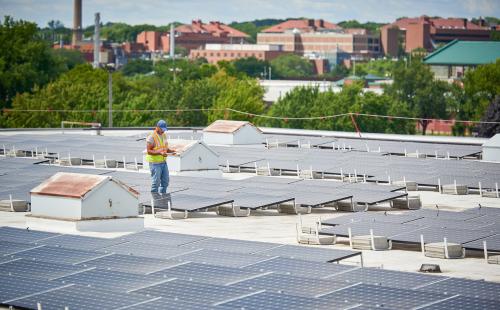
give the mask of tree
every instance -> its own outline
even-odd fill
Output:
[[[484,115],[480,121],[487,122],[500,122],[500,94],[494,100],[488,107]],[[478,126],[478,135],[481,137],[489,138],[500,132],[500,124],[496,123],[483,123]]]
[[[264,69],[270,65],[267,61],[259,60],[257,58],[253,57],[249,57],[247,58],[241,58],[234,61],[234,66],[237,71],[242,72],[251,77],[262,77],[263,72],[267,69]]]
[[[153,62],[149,60],[137,59],[133,59],[123,66],[121,70],[125,76],[132,76],[136,74],[144,74],[149,73],[153,71]]]
[[[23,21],[15,21],[10,17],[6,16],[2,25],[0,25],[0,108],[10,107],[12,101],[16,94],[32,90],[36,85],[40,86],[44,85],[56,77],[59,73],[58,69],[60,69],[54,57],[48,44],[37,36],[37,29],[36,24]]]
[[[444,118],[448,116],[447,101],[444,95],[450,91],[446,82],[435,80],[433,74],[427,66],[421,62],[421,58],[415,56],[410,64],[400,60],[395,66],[392,74],[394,80],[393,84],[385,89],[386,94],[392,96],[395,100],[406,104],[413,117],[422,118],[419,122],[422,127],[423,134],[425,135],[429,120],[425,119],[440,118]]]
[[[80,64],[84,64],[86,62],[81,52],[77,50],[61,49],[52,49],[51,52],[55,58],[60,67],[59,69],[60,73],[68,71]]]
[[[233,76],[229,76],[224,70],[221,70],[210,79],[210,83],[212,83],[218,91],[213,104],[214,111],[210,111],[208,115],[208,121],[212,122],[219,119],[244,120],[248,120],[252,119],[248,115],[230,111],[226,109],[233,109],[238,111],[256,114],[262,114],[264,111],[264,105],[263,100],[264,90],[255,79],[244,78],[242,79],[238,79]]]
[[[467,71],[463,80],[465,93],[468,98],[467,104],[465,108],[467,116],[476,119],[478,119],[483,116],[488,106],[499,93],[500,95],[500,58],[495,63],[479,66],[475,69],[471,69]]]
[[[283,78],[291,78],[308,77],[313,74],[313,65],[307,60],[298,55],[292,54],[286,54],[271,60],[272,74],[274,77]]]

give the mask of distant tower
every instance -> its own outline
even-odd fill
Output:
[[[94,59],[93,66],[94,68],[98,68],[100,63],[100,13],[95,13],[95,23],[94,42]]]
[[[175,34],[174,25],[175,24],[171,23],[170,28],[170,58],[172,58],[173,59],[175,55]]]
[[[74,7],[73,26],[72,45],[78,45],[82,40],[82,0],[74,0]]]

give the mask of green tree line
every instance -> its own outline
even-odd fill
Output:
[[[267,126],[333,130],[355,130],[350,115],[332,119],[324,116],[351,113],[362,131],[397,133],[415,133],[415,121],[394,118],[370,118],[360,114],[371,114],[427,118],[453,118],[465,120],[480,119],[492,101],[499,96],[500,74],[500,61],[467,71],[461,85],[437,81],[428,67],[417,56],[409,63],[403,61],[391,62],[390,73],[394,82],[385,88],[383,94],[363,91],[361,85],[346,86],[340,91],[333,89],[321,90],[316,87],[302,87],[292,90],[270,106],[263,101],[264,90],[256,79],[266,67],[272,67],[273,75],[293,75],[302,76],[311,70],[297,55],[288,55],[268,62],[250,58],[210,65],[204,59],[193,61],[183,59],[153,62],[141,60],[132,61],[121,70],[112,73],[113,85],[113,124],[120,127],[141,126],[152,126],[158,118],[166,118],[171,126],[204,126],[217,119],[232,119],[249,120],[259,125]],[[59,127],[61,121],[99,122],[107,127],[108,87],[109,73],[102,69],[94,69],[71,51],[54,51],[37,34],[36,24],[6,18],[0,29],[0,103],[2,108],[0,127]],[[456,127],[456,134],[464,134],[467,126]],[[428,122],[421,120],[421,125],[425,132]],[[296,118],[315,117],[316,119],[296,120]],[[234,111],[250,112],[249,116]]]

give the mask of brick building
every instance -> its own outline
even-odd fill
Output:
[[[188,51],[202,47],[206,44],[217,44],[244,43],[249,36],[247,34],[226,25],[217,21],[213,21],[208,23],[204,23],[200,20],[193,20],[191,24],[179,26],[175,28],[176,35],[175,42],[176,46],[184,47]],[[166,32],[150,31],[144,31],[137,35],[136,43],[144,45],[144,50],[148,52],[167,52],[170,48],[170,34]]]
[[[291,20],[266,29],[257,35],[257,43],[261,44],[282,45],[284,51],[292,52],[301,55],[314,55],[328,60],[330,64],[337,64],[342,62],[347,54],[349,59],[351,56],[355,56],[359,59],[376,57],[380,52],[380,41],[378,35],[369,34],[365,29],[343,29],[337,25],[321,20],[303,19],[305,20]]]
[[[260,60],[271,60],[285,53],[280,45],[267,45],[245,44],[206,44],[204,48],[194,49],[190,50],[189,59],[205,58],[209,63],[214,64],[222,60],[230,61],[242,58],[254,57]]]
[[[423,48],[429,51],[434,50],[436,46],[442,43],[448,43],[456,39],[460,40],[477,41],[481,41],[490,40],[490,34],[491,30],[483,24],[477,25],[463,18],[431,18],[426,16],[422,16],[417,18],[403,18],[396,21],[381,28],[381,43],[383,53],[387,55],[398,56],[400,45],[406,53],[418,48]]]

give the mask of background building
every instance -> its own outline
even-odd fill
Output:
[[[443,79],[454,79],[462,77],[468,68],[473,68],[479,65],[493,63],[500,59],[500,41],[494,41],[483,42],[473,41],[461,41],[455,40],[450,43],[430,54],[424,58],[424,63],[429,65],[436,78]]]
[[[257,34],[257,44],[265,44],[282,45],[284,51],[292,52],[301,55],[314,55],[328,60],[331,66],[342,62],[352,56],[363,59],[377,57],[380,52],[380,42],[379,35],[370,34],[364,29],[344,29],[334,24],[319,20],[303,19],[305,20],[291,20],[274,26],[264,30]]]
[[[206,44],[212,44],[216,43],[220,44],[245,43],[249,35],[217,21],[212,21],[206,24],[199,20],[193,20],[190,25],[182,25],[175,28],[176,37],[175,40],[176,45],[186,49],[188,53],[192,49],[196,49],[202,47]],[[136,41],[137,44],[142,45],[144,50],[148,52],[165,52],[170,50],[170,33],[154,31],[145,31],[138,34]]]
[[[206,44],[204,48],[194,49],[190,51],[189,57],[190,59],[205,58],[210,63],[214,64],[222,60],[230,61],[242,58],[254,57],[260,60],[271,60],[285,53],[280,45],[267,45],[245,44]]]
[[[426,16],[422,16],[417,18],[402,18],[381,28],[382,51],[387,55],[397,56],[401,49],[406,52],[410,52],[417,48],[423,48],[430,51],[436,48],[439,44],[448,43],[456,39],[472,41],[483,41],[490,40],[491,29],[482,22],[477,25],[463,18],[431,18]]]

